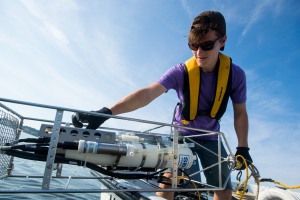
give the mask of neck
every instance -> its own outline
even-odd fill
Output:
[[[219,57],[214,63],[213,62],[211,66],[203,67],[199,68],[202,69],[200,70],[206,73],[209,73],[214,72],[214,71],[217,67],[219,64]]]

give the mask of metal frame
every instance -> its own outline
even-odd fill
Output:
[[[46,163],[45,164],[45,168],[41,190],[0,190],[0,194],[3,193],[87,193],[116,192],[154,192],[161,191],[169,192],[180,191],[184,192],[191,191],[210,191],[223,190],[229,178],[230,174],[229,174],[226,181],[222,186],[222,177],[220,176],[219,180],[220,186],[216,187],[208,185],[208,188],[197,188],[193,189],[185,188],[177,188],[178,152],[178,129],[182,128],[195,131],[201,131],[207,134],[197,135],[185,136],[186,139],[194,142],[191,138],[196,137],[201,137],[201,136],[217,134],[218,136],[218,144],[219,148],[218,157],[218,163],[213,166],[218,165],[220,173],[221,171],[221,162],[230,162],[234,167],[234,156],[223,133],[191,128],[183,127],[176,125],[164,123],[131,118],[118,116],[114,116],[80,110],[61,107],[47,105],[15,100],[0,98],[0,106],[19,117],[21,120],[21,126],[18,132],[21,132],[24,120],[30,120],[42,122],[48,122],[53,123],[53,131],[51,135],[51,139]],[[116,190],[112,189],[83,190],[70,190],[66,189],[62,190],[55,190],[50,187],[51,178],[55,178],[52,175],[57,144],[58,142],[60,129],[62,124],[69,124],[71,123],[62,122],[64,112],[76,112],[87,113],[93,115],[103,116],[117,119],[154,125],[155,127],[145,131],[141,131],[122,129],[103,127],[100,129],[107,130],[117,130],[127,131],[144,134],[151,134],[162,135],[164,134],[149,132],[164,127],[170,127],[174,129],[173,134],[173,150],[174,156],[173,163],[172,188],[170,189],[132,189],[120,189]],[[33,118],[24,116],[4,105],[1,102],[24,105],[25,106],[31,106],[40,108],[56,110],[56,114],[54,120]],[[221,141],[224,141],[224,146],[229,152],[229,158],[221,158]],[[57,178],[63,178],[59,172]],[[204,169],[198,172],[200,173],[207,169]],[[194,145],[200,145],[196,143],[196,141]],[[19,179],[21,176],[17,176]]]

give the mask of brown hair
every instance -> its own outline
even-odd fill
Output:
[[[226,24],[224,16],[219,12],[215,11],[205,11],[197,16],[193,21],[191,26],[190,31],[188,38],[189,43],[196,43],[200,41],[204,35],[208,33],[209,29],[215,30],[217,33],[217,37],[224,36],[226,33]],[[224,50],[224,47],[222,47],[221,50]]]

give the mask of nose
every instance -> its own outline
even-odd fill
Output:
[[[199,55],[204,52],[201,47],[199,47],[196,52],[197,55]]]

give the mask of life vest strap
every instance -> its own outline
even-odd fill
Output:
[[[200,75],[201,71],[198,65],[194,56],[185,62],[184,83],[184,98],[182,108],[182,114],[185,120],[190,121],[194,120],[197,115],[206,115],[211,117],[211,118],[219,120],[225,112],[227,106],[230,93],[231,89],[232,80],[231,79],[232,69],[232,65],[231,58],[223,54],[219,53],[219,64],[216,69],[217,71],[217,80],[216,84],[214,102],[209,111],[200,111],[198,110],[200,95],[200,83],[201,83],[200,79]]]

